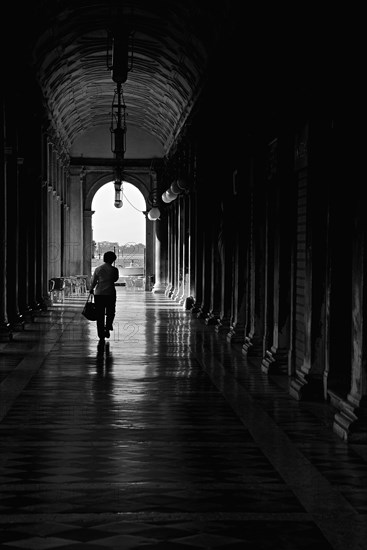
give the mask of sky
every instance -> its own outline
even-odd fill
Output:
[[[146,210],[146,205],[144,197],[138,189],[127,182],[123,182],[123,204],[122,208],[115,208],[114,203],[115,193],[112,181],[99,189],[93,199],[92,206],[94,213],[92,217],[93,239],[97,242],[106,241],[117,242],[121,245],[129,243],[140,243],[145,244],[146,239],[145,234],[145,217],[142,211]]]

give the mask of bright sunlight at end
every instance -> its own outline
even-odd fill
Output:
[[[146,209],[146,205],[145,200],[141,192],[134,186],[127,182],[123,182],[122,193],[123,204],[122,208],[115,208],[114,203],[115,189],[112,181],[99,189],[93,199],[92,206],[94,213],[92,217],[93,240],[97,242],[107,241],[114,242],[118,242],[121,246],[129,243],[140,244],[146,244],[145,228],[146,228],[146,219],[143,213]]]

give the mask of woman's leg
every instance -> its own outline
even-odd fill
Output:
[[[106,330],[113,330],[113,323],[115,316],[115,314],[116,296],[106,296],[107,300],[106,301]]]
[[[101,340],[105,338],[104,327],[105,329],[105,311],[106,309],[105,296],[97,295],[95,295],[94,298],[95,303],[97,312],[97,332],[98,336]]]

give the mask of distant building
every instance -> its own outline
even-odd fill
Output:
[[[92,274],[95,268],[103,262],[103,256],[106,251],[113,250],[117,257],[115,264],[120,270],[128,267],[141,268],[145,268],[145,245],[141,243],[129,243],[122,245],[116,242],[103,241],[94,243],[94,252],[92,260]]]

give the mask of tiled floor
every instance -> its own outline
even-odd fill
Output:
[[[281,385],[282,380],[268,377],[208,325],[164,296],[118,287],[117,318],[109,343],[99,350],[95,324],[84,319],[80,313],[85,298],[73,298],[38,317],[10,342],[0,343],[0,549],[7,549],[173,549],[309,550],[316,546],[326,550],[358,550],[367,549],[367,466],[365,449],[348,445],[331,432],[327,406],[295,402]]]

